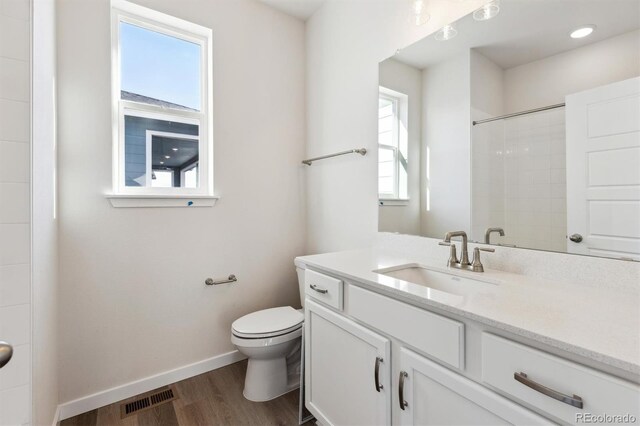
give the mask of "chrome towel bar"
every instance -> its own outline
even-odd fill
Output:
[[[340,156],[342,155],[353,154],[353,153],[362,155],[362,156],[366,155],[367,151],[365,148],[360,148],[358,149],[354,149],[340,152],[333,154],[326,155],[309,159],[302,161],[302,163],[309,166],[315,161]]]
[[[232,275],[229,275],[227,279],[226,279],[215,281],[211,278],[207,278],[204,283],[209,286],[213,285],[217,285],[235,282],[237,281],[237,279],[235,275],[231,274]]]

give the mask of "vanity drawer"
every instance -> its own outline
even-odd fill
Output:
[[[482,381],[519,400],[538,408],[564,422],[573,423],[585,423],[585,418],[579,415],[630,415],[640,418],[640,387],[617,378],[546,353],[484,332],[482,338]]]
[[[361,288],[353,285],[348,285],[348,314],[361,321],[457,369],[464,369],[464,324],[373,292]]]
[[[335,308],[339,310],[343,310],[343,281],[311,270],[305,270],[305,291],[306,295],[325,304]]]

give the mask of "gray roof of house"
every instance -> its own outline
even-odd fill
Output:
[[[121,99],[124,100],[141,103],[154,105],[162,107],[187,111],[198,111],[198,110],[181,105],[150,97],[122,90],[121,91]]]

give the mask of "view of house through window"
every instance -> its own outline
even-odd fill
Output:
[[[209,80],[208,50],[211,30],[134,5],[126,5],[135,8],[135,18],[130,11],[114,17],[114,28],[118,33],[117,55],[113,56],[117,66],[119,89],[118,98],[119,132],[118,140],[119,162],[117,169],[119,186],[121,192],[170,194],[189,193],[207,193],[208,153],[210,149],[209,118],[210,95],[207,87]]]
[[[408,143],[406,127],[407,105],[407,96],[381,87],[379,96],[378,139],[378,182],[379,198],[383,200],[408,199],[407,160]]]

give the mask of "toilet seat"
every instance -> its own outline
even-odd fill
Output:
[[[232,323],[232,334],[238,338],[247,339],[267,339],[294,333],[299,330],[301,330],[305,315],[289,306],[267,309],[251,313],[240,318]]]

